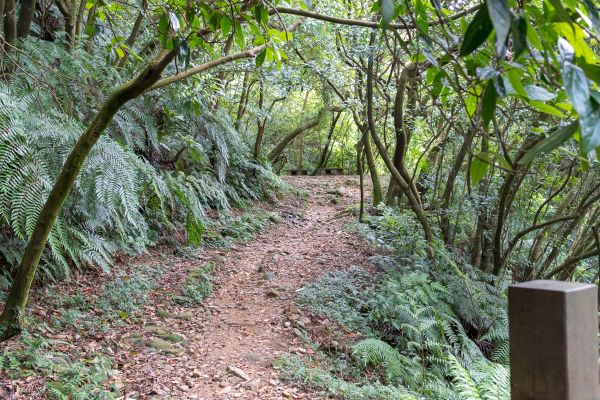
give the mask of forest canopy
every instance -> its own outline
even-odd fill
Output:
[[[211,226],[210,212],[247,206],[260,199],[272,199],[287,186],[278,176],[292,170],[317,176],[325,168],[340,168],[348,175],[360,175],[362,195],[358,215],[361,223],[397,212],[402,223],[400,245],[422,264],[464,265],[500,293],[510,283],[542,278],[598,283],[600,252],[600,181],[597,168],[600,155],[600,68],[599,55],[600,15],[596,0],[470,1],[380,0],[376,1],[158,0],[0,0],[0,283],[6,295],[0,322],[0,338],[5,340],[23,331],[30,287],[71,278],[74,272],[98,268],[110,274],[117,254],[137,254],[178,234],[185,245],[200,246]]]

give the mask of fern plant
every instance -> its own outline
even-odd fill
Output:
[[[51,232],[42,261],[42,269],[50,279],[68,277],[72,268],[97,266],[108,272],[114,252],[140,252],[160,238],[160,234],[182,227],[192,245],[200,244],[206,222],[206,210],[210,208],[226,209],[234,205],[244,205],[248,200],[269,197],[284,186],[269,169],[248,159],[250,152],[233,127],[231,119],[225,112],[209,112],[207,108],[180,108],[181,92],[165,91],[131,101],[121,109],[91,152],[71,193]],[[3,264],[13,266],[17,264],[46,198],[75,142],[111,88],[124,82],[120,72],[101,56],[74,48],[70,54],[62,45],[30,39],[22,44],[27,56],[20,60],[24,74],[13,74],[8,82],[0,85],[0,248]],[[31,84],[30,76],[45,76],[39,83],[46,90],[39,90]],[[180,148],[182,156],[175,159]],[[204,100],[194,99],[197,105]],[[8,276],[8,270],[0,271]]]

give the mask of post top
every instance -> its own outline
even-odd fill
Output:
[[[595,285],[591,284],[550,280],[534,280],[532,281],[524,282],[511,285],[510,288],[518,289],[533,290],[539,290],[561,292],[565,293],[591,289],[595,287]]]

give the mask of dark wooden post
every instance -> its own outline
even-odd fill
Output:
[[[554,281],[538,280],[509,286],[509,320],[511,383],[511,400],[600,400],[600,391],[598,357],[598,318],[597,289],[596,285]]]

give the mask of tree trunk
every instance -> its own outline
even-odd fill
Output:
[[[245,111],[249,95],[249,92],[252,86],[249,81],[250,77],[250,73],[246,70],[242,83],[242,91],[240,96],[240,100],[237,111],[235,124],[235,128],[239,131],[241,125],[241,121]]]
[[[440,205],[440,226],[444,242],[447,246],[451,242],[450,221],[450,211],[449,213],[450,202],[456,179],[466,156],[471,146],[471,144],[477,130],[474,119],[470,124],[467,133],[456,157],[446,181]]]
[[[5,9],[5,4],[6,4],[5,0],[0,0],[0,35],[4,36],[4,31],[3,26],[4,28]],[[0,53],[0,58],[1,60],[2,56]]]
[[[296,169],[301,172],[303,164],[304,146],[304,138],[303,133],[304,132],[300,133],[297,141],[298,151],[296,162]],[[303,119],[306,108],[308,99],[309,98],[310,90],[306,93],[306,95],[305,96],[301,113],[301,119],[302,117]]]
[[[17,36],[17,30],[16,9],[15,0],[5,0],[5,5],[4,9],[5,13],[4,20],[4,38],[7,44],[14,44],[16,40]],[[10,52],[10,46],[5,46],[5,51],[6,53]]]
[[[26,38],[29,34],[35,10],[36,0],[21,0],[21,4],[17,26],[17,38],[22,39]]]
[[[325,145],[322,151],[318,162],[315,168],[311,174],[311,176],[316,176],[321,168],[325,165],[327,160],[329,151],[329,147],[331,144],[333,135],[337,122],[341,116],[341,112],[336,113],[338,114],[334,114],[332,120],[328,134]]]
[[[405,180],[402,175],[394,165],[388,155],[384,144],[377,133],[373,116],[373,57],[371,56],[368,61],[367,72],[366,98],[367,104],[367,116],[368,126],[374,141],[378,149],[380,154],[392,176],[400,186],[405,196],[407,196],[410,205],[422,227],[424,236],[429,246],[433,241],[433,234],[429,223],[422,207],[419,202],[415,197],[409,185]],[[427,251],[427,256],[431,259],[433,255],[432,249],[428,246]],[[372,42],[374,37],[375,32],[371,37]]]
[[[406,123],[405,118],[405,104],[404,100],[407,90],[410,92],[408,98],[409,111],[414,111],[416,100],[416,96],[414,92],[418,70],[417,65],[409,62],[405,66],[400,75],[397,81],[397,87],[394,102],[394,111],[393,113],[396,144],[392,161],[397,169],[401,171],[405,170],[405,161],[406,151],[410,138],[409,138],[412,123]],[[390,180],[386,197],[386,204],[390,206],[401,192],[400,188],[394,180]],[[414,115],[410,115],[410,121],[414,120]],[[409,177],[408,181],[412,181]]]
[[[257,134],[255,142],[254,147],[253,155],[254,159],[259,159],[261,150],[261,145],[263,140],[266,123],[266,116],[259,115],[257,118]],[[258,106],[261,111],[263,111],[264,103],[264,82],[262,79],[259,83],[259,99]]]
[[[376,207],[382,203],[383,199],[382,188],[380,178],[377,169],[376,161],[374,155],[371,142],[371,136],[368,129],[363,133],[363,146],[364,144],[363,152],[366,159],[369,172],[371,177],[372,185],[373,206]]]
[[[326,113],[326,108],[322,108],[316,117],[310,120],[292,131],[267,155],[267,159],[272,162],[276,159],[291,142],[299,135],[307,130],[312,128],[318,125]]]
[[[67,158],[59,175],[37,219],[35,227],[26,247],[0,319],[0,340],[5,340],[19,333],[23,329],[25,309],[29,293],[40,259],[53,225],[77,177],[88,154],[116,113],[126,102],[139,96],[159,79],[162,72],[174,58],[177,50],[162,50],[141,72],[138,76],[111,93],[98,112],[87,129],[79,139]]]
[[[364,176],[363,169],[364,163],[363,146],[360,140],[356,145],[357,153],[356,151],[357,160],[356,158],[357,166],[357,172],[359,176],[360,197],[359,222],[363,223],[364,219]]]
[[[145,0],[142,3],[142,11],[140,11],[135,21],[130,34],[124,42],[127,47],[124,50],[124,54],[123,58],[118,61],[117,65],[122,68],[126,65],[130,54],[133,50],[133,47],[139,35],[146,12],[147,8],[147,1]],[[78,28],[80,23],[78,18]],[[86,0],[82,0],[83,4]],[[81,13],[81,21],[83,20]]]
[[[80,0],[78,12],[77,10],[77,17],[75,29],[75,35],[78,36],[82,34],[84,25],[84,19],[87,2],[87,0]]]

